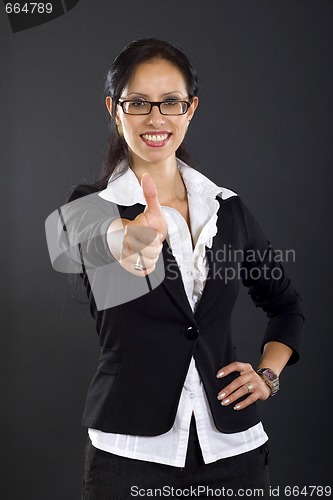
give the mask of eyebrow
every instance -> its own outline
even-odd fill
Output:
[[[148,95],[138,92],[131,92],[126,96],[128,97],[132,95],[141,96],[147,98],[148,98]],[[164,96],[171,95],[177,93],[181,95],[183,94],[178,90],[174,90],[176,91],[168,92],[161,95]]]

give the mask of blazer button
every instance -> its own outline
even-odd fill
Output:
[[[196,328],[192,326],[189,326],[185,332],[185,337],[188,339],[192,340],[197,338],[199,334],[199,330]]]

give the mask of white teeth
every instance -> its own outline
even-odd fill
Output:
[[[155,135],[145,134],[141,136],[146,140],[153,142],[161,142],[167,139],[168,138],[168,134],[159,134]]]

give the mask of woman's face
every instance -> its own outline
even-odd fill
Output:
[[[157,106],[152,107],[150,114],[146,115],[129,115],[124,113],[121,106],[117,105],[116,121],[121,128],[123,136],[131,152],[133,167],[137,164],[148,163],[159,163],[175,157],[175,153],[185,136],[189,122],[193,116],[199,100],[195,96],[186,114],[174,116],[161,114]],[[151,101],[182,100],[189,101],[185,79],[178,68],[166,60],[155,59],[141,64],[137,67],[123,92],[120,100],[144,100]],[[111,98],[106,104],[110,112],[111,106]]]

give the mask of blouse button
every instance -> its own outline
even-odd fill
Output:
[[[193,272],[192,271],[188,271],[186,272],[187,276],[191,277],[193,274]]]

